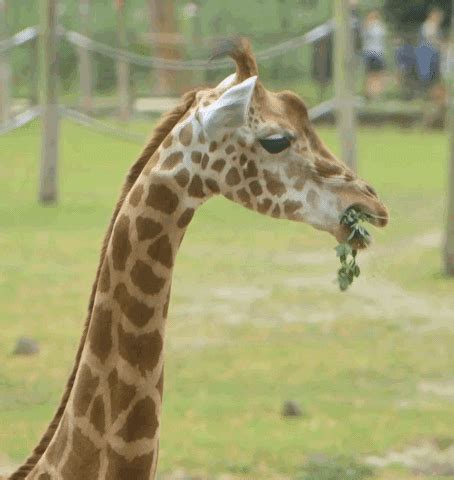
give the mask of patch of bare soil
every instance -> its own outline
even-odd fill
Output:
[[[409,469],[414,473],[418,475],[427,475],[450,476],[454,475],[454,439],[444,438],[440,439],[426,440],[400,451],[392,451],[383,457],[371,456],[365,459],[369,465],[381,468],[387,467],[391,465],[396,465],[405,467]]]

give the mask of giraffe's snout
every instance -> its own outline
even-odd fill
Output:
[[[386,226],[389,221],[389,214],[387,208],[380,199],[378,193],[373,187],[363,180],[357,179],[355,182],[356,189],[358,193],[351,197],[346,209],[354,207],[358,210],[363,212],[369,216],[369,222],[373,225],[381,228]]]

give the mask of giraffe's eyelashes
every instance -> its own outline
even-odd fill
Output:
[[[280,153],[290,147],[291,143],[291,139],[289,137],[280,135],[273,135],[263,139],[258,139],[261,145],[268,153],[275,154]]]

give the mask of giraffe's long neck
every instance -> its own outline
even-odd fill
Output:
[[[159,429],[163,384],[163,350],[164,332],[170,293],[172,271],[177,250],[196,208],[205,198],[200,178],[190,172],[191,154],[179,152],[171,142],[165,142],[135,184],[119,213],[103,266],[97,290],[94,309],[86,342],[71,397],[55,436],[41,459],[27,478],[42,480],[52,479],[65,480],[121,480],[126,479],[145,480],[154,479],[158,455]]]

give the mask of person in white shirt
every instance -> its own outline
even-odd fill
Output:
[[[374,98],[378,97],[383,93],[384,87],[384,73],[386,68],[385,57],[384,59],[385,50],[386,28],[381,19],[381,13],[377,10],[373,10],[367,16],[363,25],[362,34],[363,57],[366,71],[366,84],[365,89],[367,98]]]

